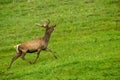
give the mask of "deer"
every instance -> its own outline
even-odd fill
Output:
[[[55,29],[56,25],[49,26],[50,22],[49,18],[48,20],[43,23],[45,24],[41,24],[37,23],[34,25],[45,28],[46,29],[43,37],[41,37],[34,39],[34,40],[22,43],[15,46],[16,50],[16,54],[11,60],[10,64],[9,64],[7,69],[10,69],[14,61],[18,59],[20,56],[22,59],[23,60],[29,63],[29,64],[33,64],[36,63],[36,62],[39,57],[41,51],[44,50],[42,51],[47,51],[51,53],[53,54],[51,55],[55,56],[53,57],[57,59],[57,57],[55,53],[55,52],[48,48],[48,44],[51,36],[51,34]],[[32,62],[25,58],[25,55],[28,53],[35,53],[33,52],[37,52],[37,55],[34,61]]]

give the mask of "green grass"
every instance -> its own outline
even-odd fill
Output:
[[[119,80],[120,78],[120,8],[119,10],[120,0],[33,0],[32,2],[28,2],[24,0],[15,0],[14,4],[12,0],[0,0],[0,57],[0,80]],[[15,54],[15,50],[13,46],[26,41],[29,41],[38,37],[43,36],[45,29],[41,28],[35,26],[35,23],[48,19],[52,20],[50,25],[56,24],[57,25],[56,29],[53,33],[48,47],[57,52],[58,59],[54,59],[52,55],[48,52],[42,51],[39,59],[36,64],[31,65],[27,63],[20,58],[16,60],[11,69],[7,71],[6,69],[11,59]],[[36,58],[36,54],[27,54],[25,57],[32,61]]]

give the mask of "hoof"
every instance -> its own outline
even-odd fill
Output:
[[[9,67],[6,69],[9,70],[11,68]]]
[[[54,55],[55,59],[57,59],[56,55],[55,57]]]
[[[32,64],[34,63],[30,62],[28,63]]]
[[[35,62],[31,63],[33,64],[37,63]]]

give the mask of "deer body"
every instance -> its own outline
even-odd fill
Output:
[[[51,26],[48,26],[50,22],[48,19],[47,24],[41,25],[42,24],[37,24],[35,25],[40,26],[46,28],[46,31],[43,37],[38,38],[31,41],[26,42],[21,44],[18,44],[16,47],[16,56],[13,57],[10,64],[9,63],[8,69],[12,68],[11,67],[11,66],[16,59],[20,57],[27,62],[31,64],[32,62],[26,59],[25,57],[26,53],[30,53],[37,52],[37,56],[33,63],[35,63],[39,57],[39,55],[41,51],[42,50],[51,52],[55,58],[57,58],[53,51],[47,48],[48,44],[51,34],[54,30],[56,26],[56,25],[49,27]]]
[[[25,53],[27,52],[30,53],[35,52],[40,49],[42,49],[42,50],[46,48],[48,44],[46,43],[45,42],[43,38],[37,38],[37,39],[24,43],[23,43],[18,46],[18,50],[19,50]]]

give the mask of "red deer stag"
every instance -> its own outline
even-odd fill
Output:
[[[51,26],[49,26],[50,22],[50,20],[46,20],[48,21],[44,21],[46,22],[43,24],[36,23],[36,26],[38,26],[42,27],[46,29],[44,36],[33,40],[31,41],[20,44],[19,43],[16,47],[16,54],[12,59],[8,67],[8,69],[10,69],[13,63],[16,59],[20,57],[27,62],[31,64],[32,64],[32,62],[26,59],[25,57],[26,53],[30,53],[37,52],[37,54],[36,58],[33,63],[34,63],[36,62],[39,57],[39,55],[41,51],[42,50],[47,51],[52,53],[55,58],[56,58],[58,57],[54,54],[56,53],[54,52],[47,47],[48,45],[48,44],[51,34],[54,30],[56,26],[57,25]]]

